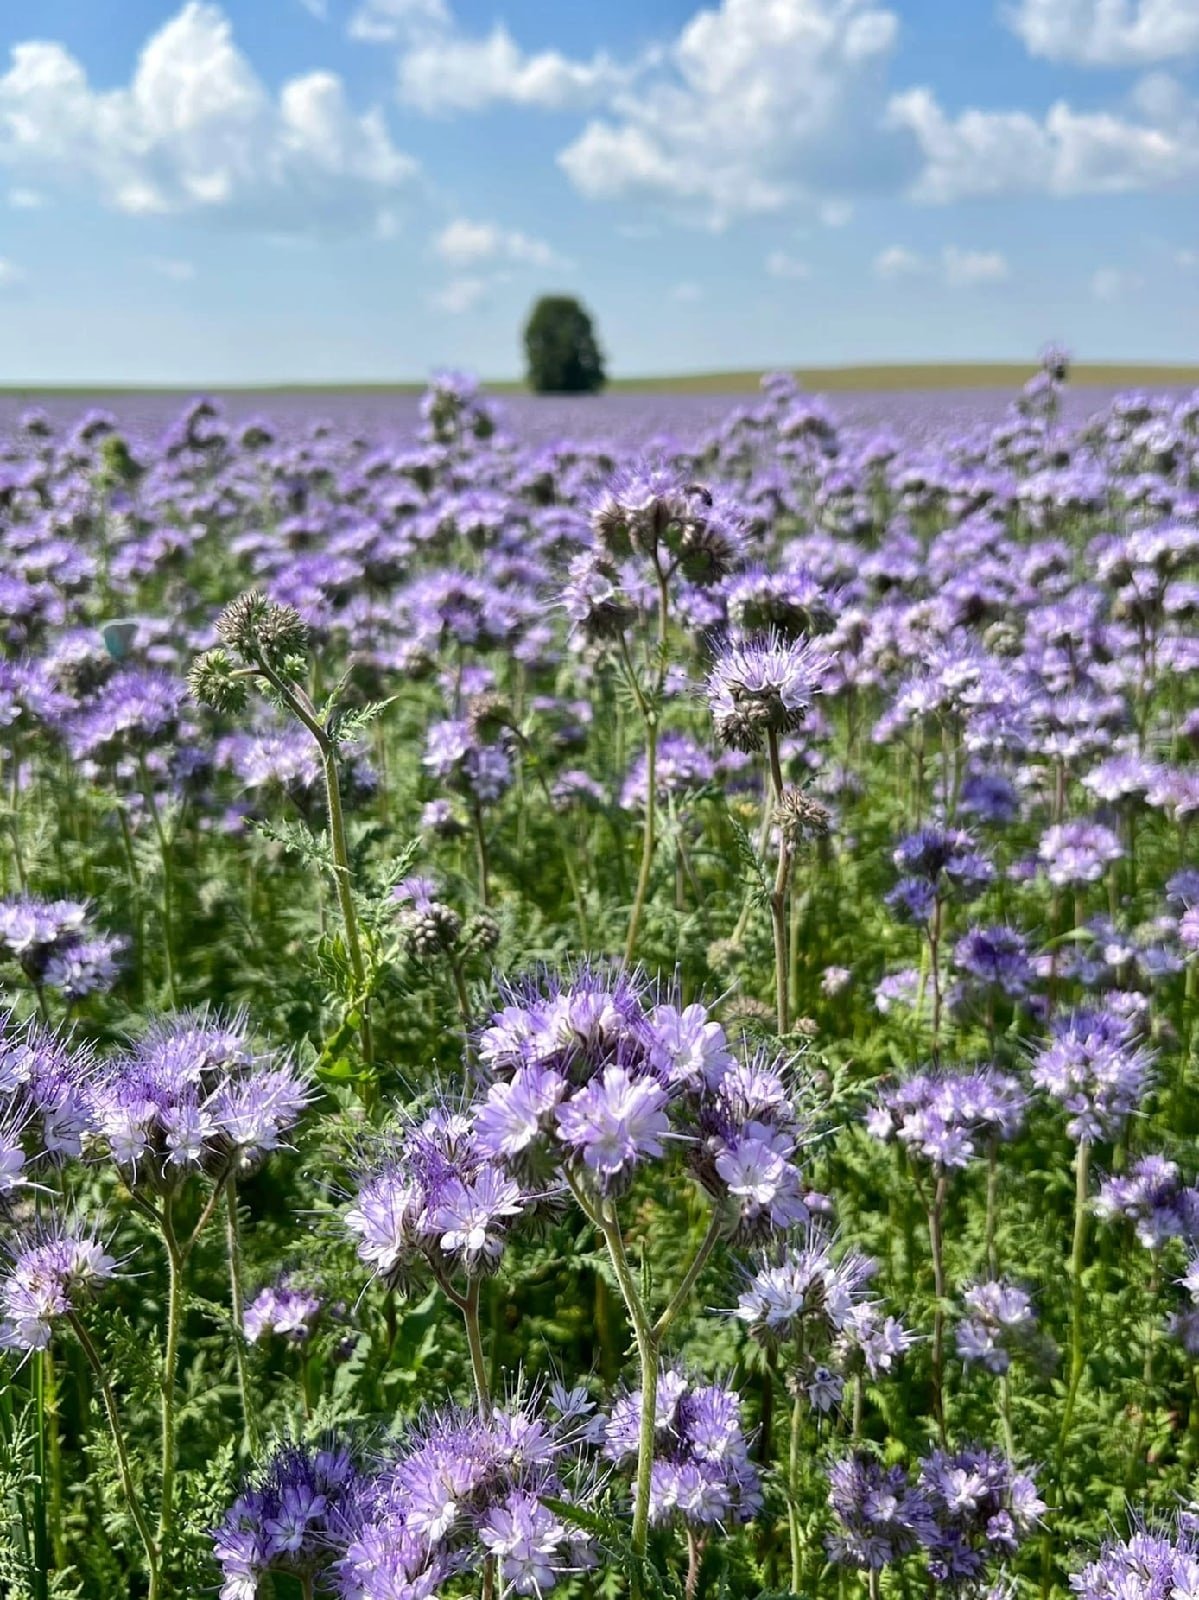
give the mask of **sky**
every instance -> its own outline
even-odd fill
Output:
[[[0,383],[203,383],[399,381],[452,365],[500,379],[520,372],[520,325],[539,292],[573,292],[592,310],[613,374],[643,374],[854,362],[1028,359],[1052,339],[1085,360],[1199,360],[1199,0],[643,0],[6,0],[0,8]]]

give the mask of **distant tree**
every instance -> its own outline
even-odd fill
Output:
[[[543,296],[535,304],[526,324],[524,334],[529,385],[537,393],[592,393],[601,389],[605,381],[604,365],[590,314],[577,299],[569,296]]]

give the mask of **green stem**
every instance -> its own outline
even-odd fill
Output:
[[[480,1303],[481,1279],[475,1278],[471,1282],[467,1293],[461,1302],[469,1349],[477,1405],[482,1419],[488,1421],[491,1415],[490,1384],[483,1347],[480,1317]]]
[[[168,997],[172,1008],[179,1006],[173,940],[173,908],[174,894],[172,853],[159,810],[152,780],[143,759],[139,759],[143,793],[151,818],[159,848],[162,876],[162,903],[163,939]]]
[[[86,1329],[75,1313],[67,1312],[68,1320],[82,1348],[99,1386],[117,1458],[119,1474],[124,1495],[145,1552],[149,1578],[149,1600],[159,1600],[161,1585],[159,1550],[152,1533],[134,1484],[116,1399],[100,1356]]]
[[[777,1028],[780,1036],[784,1036],[790,1031],[789,992],[790,965],[788,951],[787,894],[791,868],[791,848],[781,813],[784,790],[777,733],[771,728],[767,733],[771,781],[779,835],[778,859],[774,884],[770,897],[770,905],[773,931]]]
[[[803,1540],[800,1518],[801,1445],[805,1411],[802,1391],[797,1387],[791,1416],[788,1473],[788,1518],[791,1559],[791,1588],[797,1597],[802,1591],[804,1560]],[[797,1385],[803,1375],[796,1373]]]
[[[230,1174],[225,1187],[227,1257],[230,1283],[230,1295],[234,1353],[243,1423],[243,1442],[245,1451],[251,1455],[256,1451],[258,1443],[257,1417],[251,1403],[244,1325],[244,1299],[236,1177]]]
[[[1085,1365],[1085,1352],[1083,1340],[1083,1275],[1086,1245],[1090,1148],[1089,1140],[1083,1137],[1078,1143],[1075,1159],[1075,1202],[1073,1239],[1070,1266],[1071,1297],[1070,1360],[1068,1387],[1057,1446],[1055,1468],[1059,1498],[1061,1491],[1061,1476],[1078,1392]]]
[[[631,962],[635,951],[647,897],[655,847],[656,805],[657,740],[658,735],[656,714],[649,710],[645,711],[646,742],[646,795],[641,858],[633,905],[630,917],[624,952],[625,963]]]
[[[947,1434],[944,1399],[944,1351],[946,1284],[944,1265],[943,1220],[947,1183],[946,1175],[940,1174],[937,1179],[933,1198],[928,1211],[930,1245],[932,1256],[936,1299],[932,1353],[933,1412],[942,1448],[947,1444]]]
[[[33,1449],[34,1467],[33,1500],[34,1588],[35,1600],[47,1600],[50,1563],[46,1501],[47,1475],[45,1370],[42,1358],[43,1352],[33,1351],[30,1364],[30,1381],[34,1426]]]
[[[723,1222],[719,1213],[714,1209],[706,1232],[673,1296],[651,1330],[655,1342],[660,1343],[689,1298],[723,1231]]]
[[[490,867],[483,814],[480,802],[476,799],[471,803],[472,827],[475,845],[479,896],[483,907],[488,908],[490,904]]]
[[[173,1201],[169,1196],[164,1201],[161,1221],[168,1267],[167,1326],[161,1373],[161,1494],[158,1539],[159,1548],[165,1553],[169,1548],[174,1519],[174,1492],[176,1461],[176,1383],[182,1316],[182,1257],[173,1224]]]
[[[483,1346],[479,1309],[482,1279],[474,1278],[465,1296],[457,1297],[463,1314],[471,1360],[472,1374],[480,1417],[486,1424],[491,1419],[491,1388]],[[493,1600],[495,1585],[495,1557],[489,1554],[484,1559],[482,1573],[481,1600]]]

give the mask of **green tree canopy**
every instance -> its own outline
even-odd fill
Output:
[[[524,329],[528,382],[537,393],[596,393],[605,383],[604,363],[590,314],[578,300],[569,296],[542,296],[534,306]]]

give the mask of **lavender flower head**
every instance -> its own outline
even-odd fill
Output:
[[[198,1012],[160,1018],[129,1050],[103,1064],[89,1084],[92,1130],[115,1162],[134,1180],[165,1191],[177,1186],[190,1172],[222,1173],[230,1169],[250,1169],[280,1146],[307,1106],[311,1091],[294,1062],[280,1052],[256,1047],[245,1015]]]
[[[496,1163],[477,1135],[469,1114],[446,1106],[404,1123],[358,1177],[355,1201],[345,1214],[344,1225],[357,1240],[358,1256],[389,1284],[409,1286],[431,1272],[441,1277],[459,1270],[474,1278],[497,1269],[509,1233],[517,1220],[531,1209],[533,1197]]]
[[[77,1313],[97,1287],[115,1276],[116,1264],[93,1233],[68,1222],[55,1221],[28,1235],[15,1237],[5,1244],[9,1264],[0,1279],[0,1347],[23,1352],[42,1349],[49,1344],[54,1323]]]
[[[886,1467],[863,1451],[833,1461],[829,1469],[829,1504],[836,1528],[825,1540],[830,1558],[837,1564],[876,1573],[904,1558],[935,1536],[935,1525],[925,1495],[911,1485],[902,1466]]]
[[[574,1450],[571,1432],[517,1405],[495,1409],[486,1420],[454,1409],[429,1413],[400,1439],[359,1494],[336,1570],[336,1588],[343,1600],[415,1600],[438,1593],[451,1576],[477,1567],[486,1554],[494,1555],[503,1592],[534,1596],[547,1592],[561,1579],[595,1563],[585,1535],[560,1519],[543,1503],[545,1497],[570,1498],[572,1487],[566,1476]]]
[[[267,1333],[274,1334],[297,1344],[304,1343],[311,1337],[314,1322],[324,1305],[321,1297],[295,1283],[285,1274],[277,1282],[262,1289],[245,1307],[244,1330],[247,1342],[255,1343]]]
[[[682,1373],[669,1369],[661,1372],[655,1399],[655,1428],[657,1443],[649,1501],[651,1523],[661,1523],[676,1519],[698,1526],[752,1519],[762,1503],[757,1471],[751,1461],[741,1424],[739,1395],[719,1386],[691,1386]],[[631,1463],[637,1456],[642,1395],[638,1389],[617,1398],[607,1423],[603,1455],[618,1465]]]
[[[280,1446],[253,1477],[212,1533],[213,1553],[222,1573],[221,1600],[255,1600],[261,1579],[269,1572],[285,1573],[312,1582],[331,1568],[335,1539],[343,1534],[346,1514],[362,1484],[347,1447],[331,1437],[316,1445],[289,1443]]]
[[[969,1446],[952,1453],[936,1450],[919,1464],[919,1483],[935,1524],[935,1533],[927,1539],[929,1575],[938,1583],[954,1588],[978,1584],[986,1574],[989,1562],[1010,1558],[1038,1524],[1045,1509],[1031,1474],[1016,1471],[999,1453],[981,1447]]]
[[[1170,1238],[1199,1239],[1199,1189],[1182,1185],[1178,1164],[1157,1154],[1148,1154],[1135,1161],[1126,1173],[1111,1176],[1102,1182],[1094,1207],[1096,1215],[1108,1222],[1121,1218],[1133,1222],[1138,1241],[1147,1249],[1158,1249]]]
[[[1056,887],[1078,888],[1101,880],[1108,865],[1122,857],[1124,850],[1117,836],[1102,823],[1077,820],[1053,825],[1044,832],[1038,847],[1038,856],[1044,867],[1047,880]]]
[[[955,1335],[958,1354],[966,1364],[979,1364],[997,1376],[1009,1370],[1013,1355],[1026,1345],[1037,1323],[1029,1294],[1018,1286],[998,1279],[971,1285],[964,1291],[963,1300],[968,1315],[959,1323]]]
[[[1032,1082],[1061,1103],[1070,1114],[1066,1130],[1076,1141],[1116,1138],[1129,1117],[1139,1109],[1150,1086],[1154,1058],[1150,1050],[1135,1043],[1135,1025],[1110,1011],[1078,1010],[1055,1019],[1049,1040],[1038,1049],[1032,1060]]]
[[[1022,1128],[1028,1098],[1018,1079],[993,1067],[988,1066],[956,1072],[939,1071],[919,1074],[884,1092],[866,1117],[867,1132],[886,1143],[893,1139],[938,1171],[964,1167],[992,1140],[1009,1140]]]
[[[799,730],[830,668],[828,653],[807,642],[788,642],[773,634],[727,645],[719,655],[707,679],[707,697],[719,739],[731,748],[750,752],[762,749],[767,735],[777,738]]]

